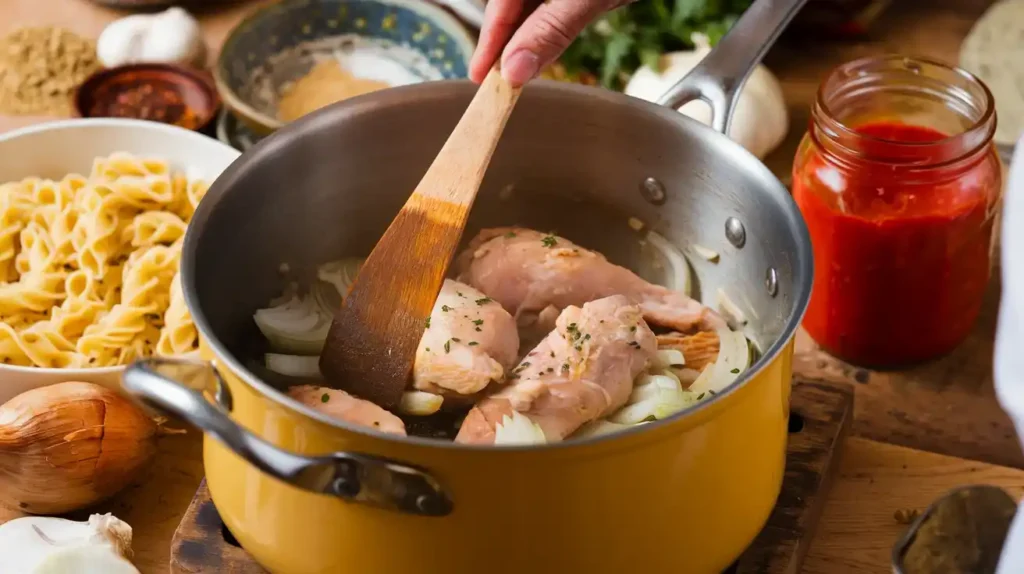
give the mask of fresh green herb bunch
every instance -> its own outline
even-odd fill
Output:
[[[621,90],[636,69],[645,64],[657,70],[661,53],[692,49],[691,35],[696,32],[705,34],[713,45],[719,41],[753,0],[639,0],[609,13],[589,26],[566,51],[560,61],[570,79],[578,79],[584,76],[594,76],[607,88]]]

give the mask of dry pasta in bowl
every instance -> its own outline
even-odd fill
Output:
[[[178,271],[181,244],[190,218],[207,189],[207,182],[173,169],[168,161],[116,153],[96,159],[88,175],[70,174],[58,180],[32,177],[0,184],[0,363],[17,366],[66,369],[122,366],[138,358],[154,355],[179,356],[196,351],[199,337],[184,302]]]

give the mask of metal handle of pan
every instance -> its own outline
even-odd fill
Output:
[[[294,486],[313,492],[337,497],[349,501],[422,516],[445,516],[452,511],[452,501],[436,480],[421,469],[383,458],[355,453],[338,452],[323,456],[306,456],[286,451],[264,440],[240,426],[230,416],[232,401],[229,389],[212,363],[185,359],[152,358],[135,362],[126,369],[123,379],[124,389],[148,405],[180,417],[216,439],[249,463],[265,473]],[[203,392],[212,394],[212,402]]]
[[[689,101],[699,99],[705,101],[712,109],[712,128],[727,135],[739,91],[752,70],[762,59],[784,29],[807,0],[755,0],[729,31],[702,61],[660,98],[657,103],[676,109]]]

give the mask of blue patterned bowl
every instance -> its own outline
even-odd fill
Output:
[[[467,76],[469,60],[475,47],[475,41],[459,21],[440,8],[422,0],[284,0],[255,12],[240,23],[227,37],[214,68],[215,82],[226,107],[257,136],[266,135],[285,124],[277,116],[277,103],[282,90],[309,72],[316,63],[355,46],[369,44],[403,66],[411,75],[423,81],[463,78]]]

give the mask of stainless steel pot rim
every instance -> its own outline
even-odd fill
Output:
[[[758,192],[770,194],[785,205],[798,248],[795,254],[793,304],[782,333],[761,355],[755,364],[724,390],[665,419],[607,435],[540,445],[479,446],[411,436],[398,437],[335,419],[304,405],[259,379],[215,337],[211,336],[212,328],[202,311],[194,288],[195,271],[194,258],[200,242],[200,232],[219,200],[243,173],[243,163],[274,155],[275,149],[286,146],[309,126],[322,122],[333,121],[336,116],[351,116],[411,100],[441,99],[475,90],[474,84],[467,80],[448,80],[398,87],[357,97],[326,107],[286,126],[259,142],[226,170],[212,185],[194,214],[183,244],[180,270],[184,297],[198,331],[215,354],[217,360],[252,388],[284,407],[329,426],[384,441],[433,448],[472,451],[526,451],[575,448],[618,439],[674,424],[722,401],[760,373],[781,353],[795,335],[806,310],[810,296],[813,268],[808,230],[789,192],[767,167],[740,145],[709,127],[672,109],[605,89],[546,80],[532,82],[524,91],[523,98],[529,98],[531,93],[545,92],[566,97],[600,99],[647,114],[657,114],[663,121],[676,123],[690,130],[707,130],[712,141],[734,160],[738,169],[761,170],[774,185]]]

